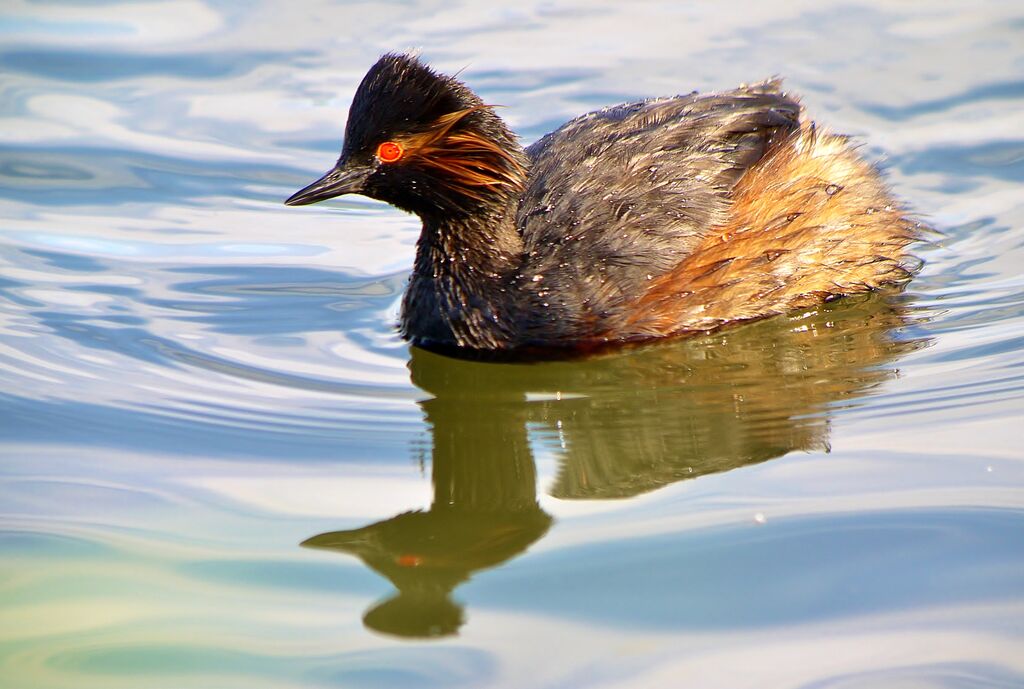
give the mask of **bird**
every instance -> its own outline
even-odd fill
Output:
[[[370,68],[353,95],[339,159],[331,170],[284,201],[294,207],[348,194],[362,194],[418,216],[422,223],[412,271],[402,299],[399,332],[412,345],[444,354],[477,358],[573,356],[665,338],[683,337],[816,306],[835,298],[906,284],[917,268],[906,248],[920,238],[923,228],[893,196],[877,168],[860,157],[849,137],[827,131],[807,118],[799,98],[785,91],[777,78],[724,91],[648,99],[608,107],[578,116],[525,148],[497,113],[457,77],[439,73],[411,54],[386,53]]]

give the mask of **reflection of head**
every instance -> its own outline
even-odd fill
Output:
[[[410,593],[401,590],[398,594],[381,602],[367,611],[362,619],[368,628],[382,633],[400,637],[419,638],[448,636],[456,633],[464,622],[464,614],[462,608],[447,597],[446,592],[438,592],[432,595],[425,592]]]
[[[350,554],[360,558],[365,564],[391,581],[400,593],[371,608],[363,618],[367,626],[377,631],[402,637],[427,637],[454,634],[464,621],[463,609],[450,599],[451,591],[478,571],[496,566],[521,553],[544,534],[550,526],[552,519],[533,502],[532,507],[525,507],[517,495],[514,510],[502,509],[495,499],[488,509],[467,509],[444,502],[425,512],[408,512],[358,529],[320,534],[303,542],[305,546]],[[487,468],[481,464],[480,471],[486,474]]]

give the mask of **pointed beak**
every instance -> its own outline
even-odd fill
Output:
[[[340,162],[337,166],[322,177],[294,194],[285,201],[285,205],[292,206],[306,205],[346,194],[362,192],[364,183],[373,170],[368,168],[353,166],[348,166]]]

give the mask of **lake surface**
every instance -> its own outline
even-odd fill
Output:
[[[458,3],[12,2],[0,9],[0,433],[0,676],[11,689],[423,687],[978,688],[1024,687],[1024,10],[1012,2],[704,4],[522,1],[497,9]],[[895,191],[942,233],[915,251],[926,264],[904,293],[872,295],[699,338],[573,362],[509,365],[459,362],[408,348],[393,328],[419,228],[416,219],[358,196],[299,210],[280,202],[334,163],[353,89],[379,53],[413,46],[440,70],[457,71],[530,142],[581,111],[641,97],[729,87],[781,73],[816,120],[858,137],[865,155],[882,161]]]

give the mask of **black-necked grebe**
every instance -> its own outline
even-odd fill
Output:
[[[905,282],[911,275],[905,250],[920,231],[890,194],[875,169],[854,153],[845,137],[823,132],[802,118],[801,104],[774,80],[717,94],[692,94],[616,106],[577,117],[524,150],[500,118],[458,79],[436,73],[410,55],[388,54],[370,69],[354,95],[339,161],[329,173],[285,201],[300,206],[351,192],[366,195],[419,215],[423,223],[414,268],[402,305],[401,334],[420,346],[459,354],[585,351],[608,345],[697,332],[811,306],[830,298]]]

